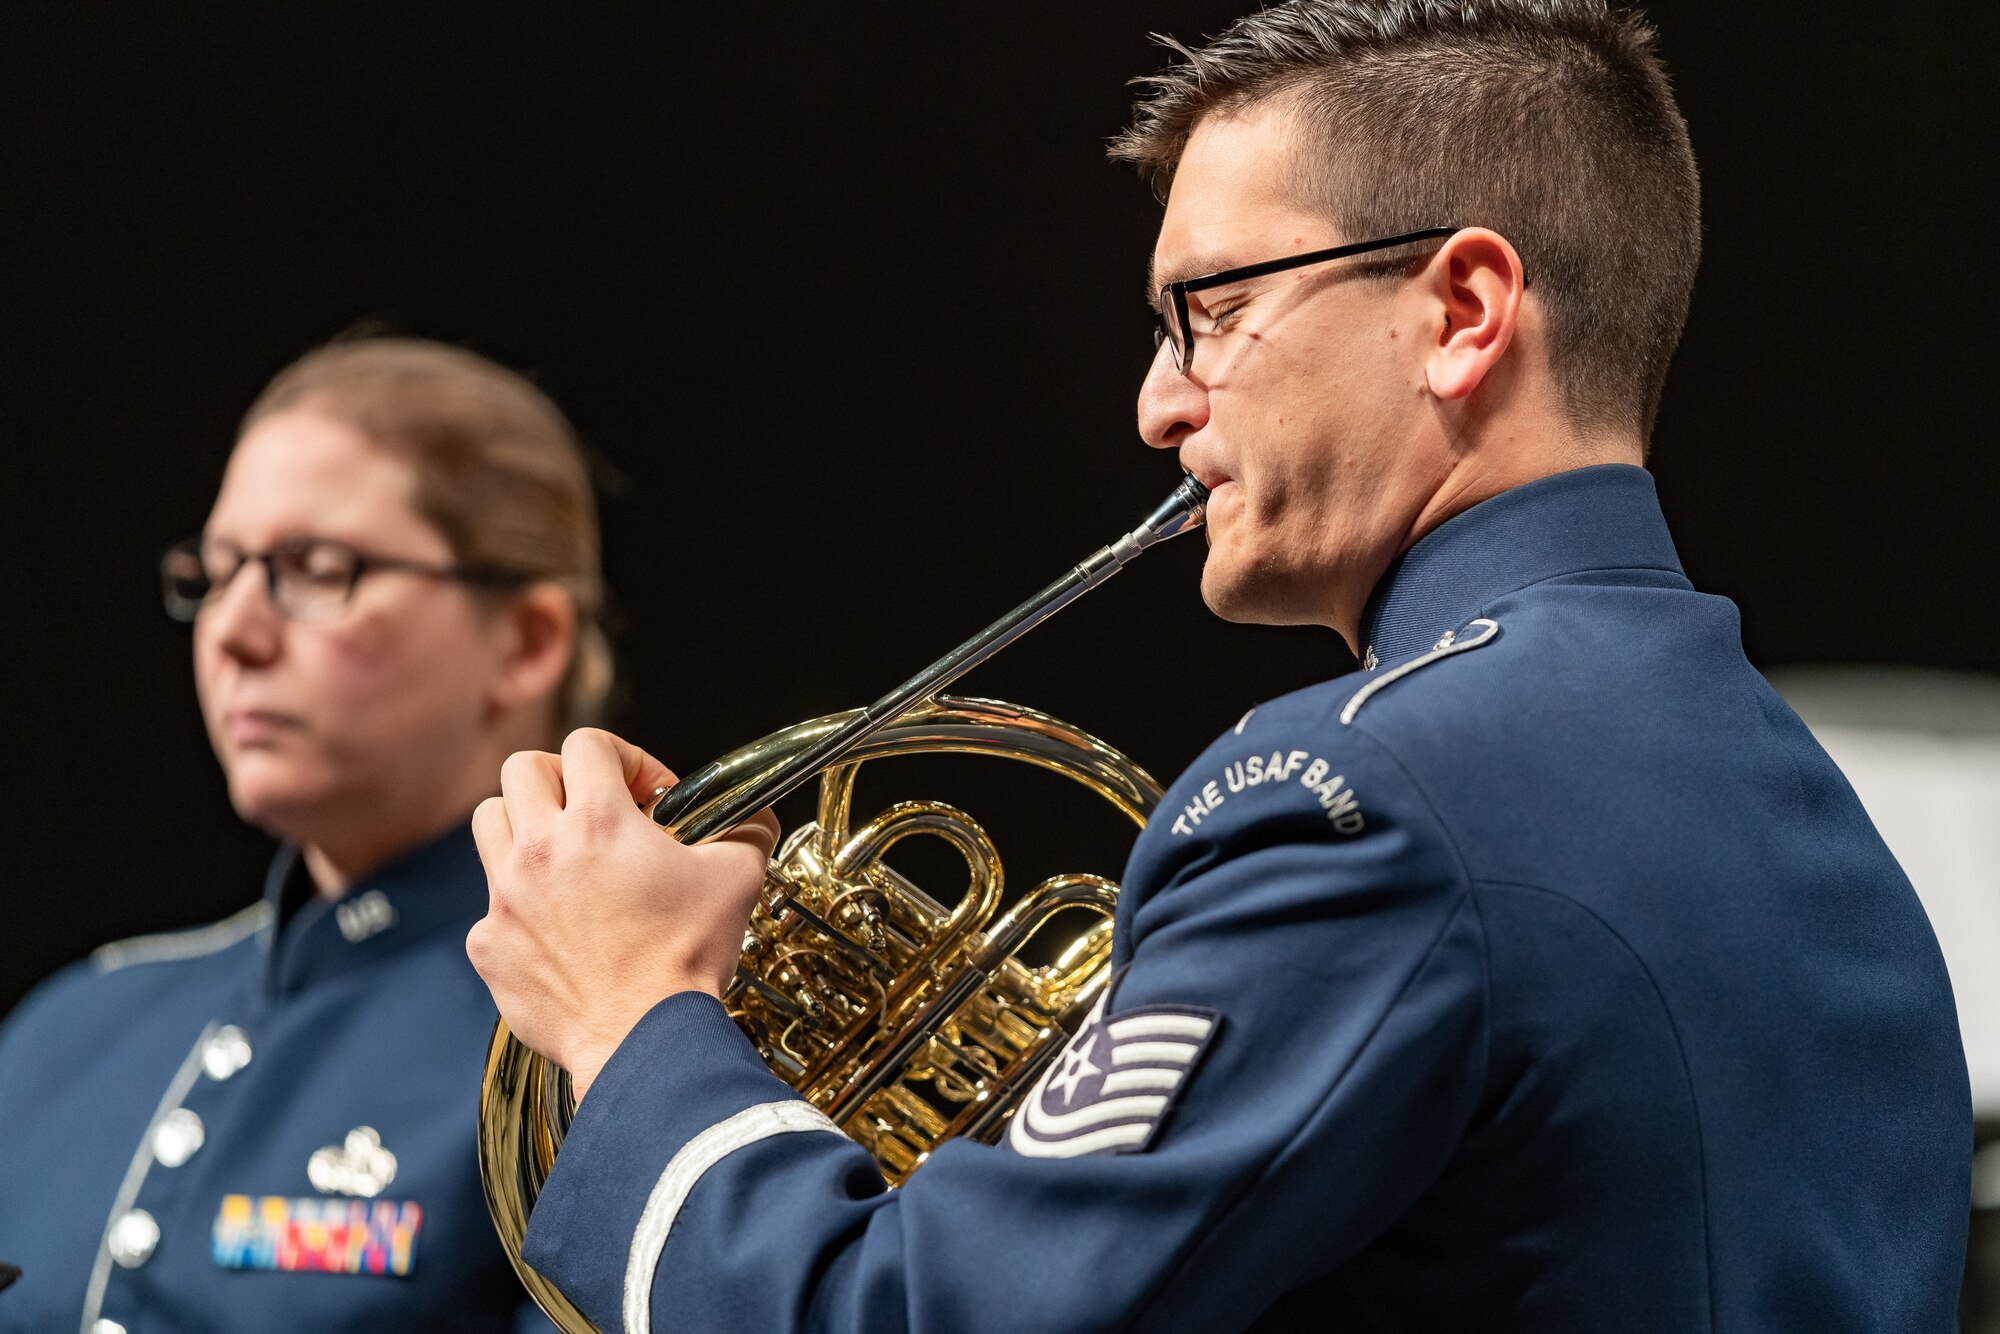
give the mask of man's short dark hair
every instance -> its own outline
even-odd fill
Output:
[[[1200,119],[1278,100],[1296,112],[1302,134],[1290,174],[1299,199],[1328,216],[1348,241],[1443,225],[1491,227],[1514,244],[1549,319],[1549,359],[1567,410],[1580,425],[1634,424],[1649,437],[1669,361],[1685,321],[1700,248],[1699,181],[1686,130],[1656,50],[1656,32],[1638,15],[1611,12],[1604,0],[1292,0],[1242,18],[1199,51],[1162,37],[1183,59],[1160,73],[1135,81],[1145,89],[1132,126],[1112,143],[1112,157],[1137,164],[1164,201],[1187,140]]]

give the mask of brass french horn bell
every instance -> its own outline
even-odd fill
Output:
[[[818,775],[817,818],[788,837],[771,863],[725,1006],[773,1070],[873,1155],[890,1184],[901,1183],[944,1140],[963,1135],[990,1143],[1106,986],[1117,884],[1093,875],[1060,875],[1040,883],[1001,914],[1002,867],[991,840],[969,814],[940,802],[903,801],[855,827],[852,808],[856,770],[870,759],[939,752],[993,755],[1025,762],[1073,778],[1141,826],[1160,797],[1160,786],[1129,758],[1096,738],[1048,715],[1004,702],[942,695],[943,689],[1159,542],[1201,526],[1209,492],[1191,475],[1142,523],[868,707],[805,721],[743,746],[652,798],[654,820],[689,843],[733,826]],[[500,1020],[489,1047],[478,1112],[480,1168],[489,1209],[515,1271],[548,1316],[569,1334],[590,1334],[596,1327],[520,1256],[529,1217],[576,1111],[566,1073],[521,1045]],[[893,844],[917,836],[941,838],[963,856],[972,878],[962,900],[948,908],[881,860]],[[1087,909],[1095,919],[1046,966],[1028,966],[1017,955],[1047,920],[1067,909]]]

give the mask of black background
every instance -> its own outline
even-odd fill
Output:
[[[790,7],[213,3],[10,5],[0,19],[0,338],[0,530],[6,555],[4,798],[0,796],[0,1003],[103,939],[221,916],[254,895],[269,844],[233,819],[195,714],[186,631],[159,614],[156,554],[200,526],[241,410],[281,364],[362,318],[461,342],[532,373],[571,414],[604,467],[607,555],[632,693],[621,726],[683,768],[784,722],[866,701],[1124,527],[1172,485],[1174,468],[1135,443],[1131,399],[1151,348],[1139,291],[1158,208],[1101,145],[1124,122],[1128,78],[1163,63],[1149,28],[1197,40],[1244,10],[1242,2]],[[1985,414],[1994,227],[1977,205],[1996,154],[1982,37],[1939,7],[1800,8],[1675,2],[1652,6],[1704,171],[1707,248],[1692,317],[1655,438],[1655,471],[1690,574],[1741,604],[1757,663],[1880,662],[2000,670],[2000,604],[1988,518],[1997,472]],[[1084,722],[1168,777],[1249,704],[1343,670],[1347,653],[1331,633],[1227,627],[1195,595],[1198,542],[1167,548],[967,682]]]

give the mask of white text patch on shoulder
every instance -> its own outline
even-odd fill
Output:
[[[1296,781],[1312,793],[1336,831],[1349,836],[1360,833],[1366,825],[1353,789],[1347,785],[1344,775],[1332,773],[1332,764],[1301,749],[1252,755],[1226,764],[1218,777],[1204,783],[1171,822],[1171,833],[1187,837],[1232,796],[1271,784]]]

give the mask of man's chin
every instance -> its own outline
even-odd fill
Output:
[[[1204,603],[1217,616],[1231,623],[1280,626],[1324,624],[1322,609],[1294,582],[1220,566],[1213,551],[1204,567],[1201,590]]]
[[[1272,624],[1265,599],[1258,595],[1257,581],[1246,577],[1243,572],[1226,565],[1218,551],[1212,547],[1202,569],[1201,594],[1206,606],[1221,619],[1240,624]]]

